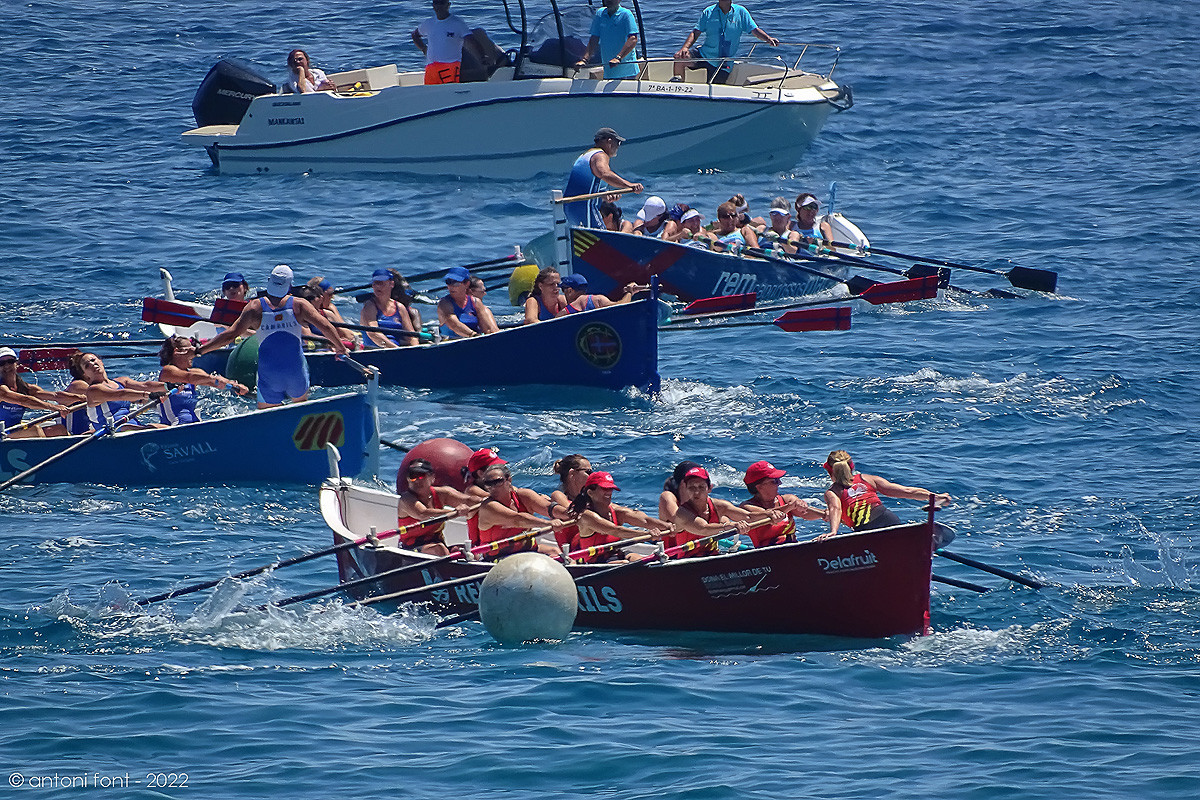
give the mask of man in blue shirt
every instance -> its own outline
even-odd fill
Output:
[[[708,7],[702,12],[694,29],[690,32],[680,50],[676,53],[673,82],[683,81],[686,68],[704,66],[711,82],[723,83],[729,72],[729,59],[736,57],[740,49],[741,36],[748,32],[771,46],[778,46],[779,40],[765,33],[754,21],[747,9],[728,0],[720,0],[715,4]],[[693,45],[702,34],[705,40],[700,47],[693,49]]]
[[[620,6],[620,0],[603,0],[603,9],[594,16],[591,26],[589,43],[582,58],[577,63],[578,67],[588,63],[598,44],[601,58],[604,62],[604,77],[608,79],[637,78],[639,71],[634,52],[638,39],[636,21],[632,12]]]

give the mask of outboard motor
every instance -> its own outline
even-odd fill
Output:
[[[240,123],[253,99],[258,96],[277,93],[279,88],[260,72],[254,64],[243,59],[227,58],[214,65],[203,80],[192,101],[192,109],[198,126],[219,125],[236,125]]]

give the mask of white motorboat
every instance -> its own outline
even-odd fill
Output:
[[[684,82],[671,82],[673,59],[646,57],[644,31],[637,79],[604,79],[602,67],[574,67],[584,48],[593,11],[587,7],[562,10],[551,0],[552,11],[527,35],[524,1],[519,0],[521,46],[505,53],[478,32],[480,60],[464,49],[463,83],[425,86],[421,71],[398,71],[396,64],[329,74],[338,90],[304,94],[282,94],[247,62],[221,62],[209,73],[192,103],[199,127],[183,133],[184,141],[205,147],[218,171],[228,174],[362,172],[522,179],[542,172],[564,173],[600,127],[615,127],[625,138],[619,166],[626,173],[676,173],[710,169],[733,171],[782,170],[794,166],[832,112],[852,106],[850,89],[831,80],[841,49],[826,45],[781,44],[779,48],[754,45],[744,58],[731,59],[713,81],[703,69],[689,70]],[[824,74],[807,69],[827,54]]]

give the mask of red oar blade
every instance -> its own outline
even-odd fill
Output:
[[[849,330],[851,326],[851,309],[847,307],[831,307],[829,308],[805,309],[793,310],[785,313],[773,321],[775,325],[788,332]]]
[[[756,292],[704,298],[693,301],[683,308],[681,314],[685,315],[692,314],[721,312],[752,308],[756,302]]]
[[[79,351],[75,348],[38,348],[21,350],[18,359],[20,365],[31,371],[64,370],[68,369],[70,357]]]
[[[216,324],[226,326],[231,326],[236,322],[247,302],[226,298],[220,298],[215,301],[212,321]]]
[[[926,277],[892,282],[879,283],[866,289],[859,297],[875,305],[904,302],[936,298],[938,289],[938,278],[935,274]]]
[[[197,322],[208,321],[207,319],[198,315],[192,307],[184,304],[146,296],[143,301],[142,320],[147,322],[187,327]]]

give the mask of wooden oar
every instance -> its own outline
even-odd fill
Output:
[[[5,429],[4,434],[6,437],[13,432],[41,424],[61,415],[60,411],[52,411],[30,420],[23,421],[17,425]],[[81,410],[87,407],[86,401],[67,407],[68,412],[73,412]]]
[[[1048,293],[1055,293],[1058,274],[1050,270],[1016,266],[1006,271],[962,264],[945,260],[906,254],[881,248],[871,245],[867,250],[881,255],[938,265],[955,269],[959,269],[1003,276],[1015,287]],[[857,245],[832,241],[833,246],[853,249],[857,249]]]
[[[552,200],[556,204],[562,204],[612,196],[617,195],[621,195],[633,192],[634,190],[630,188],[620,188],[568,197],[559,198]]]
[[[755,326],[774,325],[788,332],[831,331],[842,331],[851,329],[851,309],[846,306],[803,310],[791,310],[772,320],[759,320],[721,323],[706,325],[695,323],[672,322],[658,327],[658,331],[704,330]]]
[[[988,573],[1034,589],[1044,588],[1045,584],[1035,580],[1026,578],[1006,570],[988,565],[970,558],[966,557],[941,549],[936,549],[935,554]]]
[[[984,292],[980,292],[964,287],[954,285],[950,283],[951,272],[948,268],[931,266],[924,264],[915,264],[907,270],[903,270],[844,253],[823,249],[824,257],[812,256],[803,253],[783,254],[783,258],[822,263],[831,259],[856,266],[860,268],[879,271],[908,278],[924,278],[932,275],[937,277],[939,287],[972,296],[987,298],[1021,299],[1022,295],[998,289],[991,289]]]
[[[932,581],[948,585],[981,593],[985,593],[991,590],[987,587],[956,579],[940,576],[936,574],[931,574]]]
[[[225,580],[238,580],[273,570],[302,563],[321,556],[335,553],[361,546],[366,543],[402,535],[404,532],[451,519],[458,515],[456,510],[414,524],[338,544],[331,547],[254,568],[232,575],[192,585],[135,601],[135,605],[142,606],[151,604],[211,588]]]
[[[114,433],[120,424],[113,426],[107,425],[34,466],[16,475],[0,484],[0,491],[4,490],[63,458],[75,451],[107,435]],[[130,418],[137,416],[160,402],[161,397],[151,400],[131,413]],[[174,391],[164,394],[164,396],[172,394]]]
[[[351,608],[398,600],[421,595],[434,591],[460,585],[481,581],[486,577],[486,571],[479,574],[450,580],[378,596],[368,597],[350,604]],[[522,541],[553,530],[551,526],[541,528],[531,529],[512,537],[472,548],[471,553],[482,554],[498,552],[508,545]]]
[[[862,299],[874,305],[879,305],[936,298],[937,290],[937,281],[933,277],[890,282],[871,282],[871,285],[859,293],[845,297],[819,300],[806,300],[725,311],[717,311],[672,318],[668,325],[687,323],[699,320],[717,317],[730,317],[823,305],[831,303]]]
[[[512,254],[507,256],[458,266],[469,271],[476,270],[491,272],[492,271],[499,271],[509,263],[517,260],[521,257],[517,254]],[[403,276],[405,280],[410,282],[426,280],[443,277],[452,266],[441,269]],[[373,284],[369,283],[362,285],[336,288],[333,293],[338,294],[359,291],[371,288]],[[495,270],[487,269],[495,266]]]

